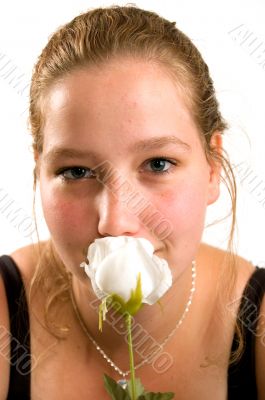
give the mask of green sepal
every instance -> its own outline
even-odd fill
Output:
[[[126,311],[132,316],[136,314],[142,306],[143,305],[142,302],[143,296],[142,292],[141,279],[141,275],[139,272],[137,279],[137,284],[135,290],[131,290],[131,295],[129,300],[127,301],[126,306]]]
[[[103,320],[104,322],[106,318],[106,314],[108,310],[108,303],[110,303],[111,305],[112,300],[112,296],[110,295],[104,298],[99,306],[99,329],[102,333]]]
[[[164,308],[162,303],[161,303],[160,299],[155,303],[158,304],[162,313],[164,312]]]
[[[123,299],[123,298],[116,294],[112,294],[111,297],[112,297],[112,301],[111,306],[115,308],[119,313],[124,314],[129,314],[132,316],[136,314],[142,306],[142,298],[143,298],[141,286],[141,277],[140,272],[137,279],[137,284],[135,290],[131,289],[131,295],[128,301],[126,303]]]
[[[142,297],[143,299],[141,284],[141,274],[139,273],[137,280],[136,288],[131,290],[131,295],[129,301],[125,302],[122,297],[114,293],[107,296],[103,299],[99,307],[99,330],[102,331],[103,321],[105,320],[106,314],[108,310],[108,307],[112,307],[119,313],[124,315],[129,314],[132,316],[138,312],[142,306]]]

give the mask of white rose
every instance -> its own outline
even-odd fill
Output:
[[[112,294],[117,294],[126,302],[130,299],[131,291],[136,289],[138,275],[141,275],[142,302],[151,305],[161,298],[172,285],[172,276],[167,261],[153,254],[154,252],[154,246],[146,239],[123,236],[117,237],[108,237],[97,239],[89,246],[87,256],[89,264],[83,263],[79,266],[84,267],[86,273],[91,280],[92,286],[95,293],[99,299],[103,299]]]

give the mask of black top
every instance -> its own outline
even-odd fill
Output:
[[[31,367],[30,352],[29,317],[26,296],[20,272],[17,266],[10,256],[2,256],[0,259],[0,273],[2,276],[6,291],[10,318],[11,343],[10,372],[10,382],[7,400],[30,400],[30,371]],[[256,267],[243,293],[237,318],[242,327],[245,340],[245,347],[244,352],[238,363],[234,365],[230,365],[228,371],[228,400],[257,400],[257,391],[255,373],[255,344],[256,328],[259,317],[259,312],[260,306],[265,290],[265,269]],[[237,339],[235,335],[231,350],[236,349]],[[0,339],[8,333],[0,328]]]
[[[10,379],[9,390],[7,400],[30,400],[30,375],[31,365],[30,346],[29,319],[28,310],[26,297],[21,275],[18,268],[10,256],[2,256],[0,259],[0,273],[2,276],[5,287],[9,311],[10,327],[10,333],[5,329],[0,329],[0,338],[7,336],[8,333],[11,334],[10,341],[11,345],[10,352]]]
[[[260,325],[259,332],[257,330],[257,325],[259,318],[263,315],[259,315],[260,306],[265,292],[265,268],[256,268],[256,269],[250,278],[246,286],[242,296],[239,311],[237,317],[238,322],[241,326],[244,338],[245,345],[243,354],[238,364],[230,365],[228,372],[228,399],[233,399],[248,400],[246,399],[256,400],[257,398],[256,373],[255,368],[255,341],[256,337],[261,337],[265,338],[265,328],[262,332],[262,324]],[[235,350],[237,346],[237,341],[235,336],[232,345],[232,350]]]

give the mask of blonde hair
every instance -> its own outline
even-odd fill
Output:
[[[197,48],[187,36],[177,28],[175,22],[171,22],[152,12],[129,5],[93,9],[78,16],[68,23],[57,30],[50,38],[48,43],[38,58],[32,78],[30,92],[30,113],[29,118],[33,141],[34,152],[41,153],[43,148],[43,138],[42,129],[45,117],[42,107],[42,102],[48,89],[58,80],[77,69],[85,69],[91,66],[100,68],[100,66],[118,58],[124,57],[156,63],[164,68],[176,82],[182,93],[196,124],[207,159],[221,164],[224,175],[221,179],[226,185],[231,198],[231,209],[232,219],[228,247],[229,259],[227,263],[229,266],[225,273],[231,289],[236,279],[236,271],[234,266],[233,239],[235,225],[236,205],[236,186],[233,171],[225,151],[221,155],[211,145],[211,139],[214,133],[223,133],[228,127],[219,110],[219,106],[208,67]],[[58,268],[54,268],[50,263],[47,268],[47,261],[53,257],[52,245],[50,243],[41,258],[32,283],[32,288],[42,285],[46,278],[46,284],[48,292],[45,314],[49,325],[49,313],[53,306],[57,304],[60,298],[65,298],[69,290],[67,275],[62,265]],[[47,281],[47,275],[51,273],[58,275],[56,290],[51,290],[52,281]],[[34,185],[36,186],[37,175],[35,167],[34,174]],[[229,298],[229,290],[226,283],[227,294]],[[220,290],[223,296],[225,290]]]

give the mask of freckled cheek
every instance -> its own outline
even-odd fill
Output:
[[[182,231],[190,230],[194,227],[200,229],[204,226],[204,222],[206,209],[206,199],[205,192],[201,189],[192,185],[183,185],[177,189],[171,189],[166,191],[161,194],[161,198],[157,204],[160,212],[164,218],[169,220],[176,230]]]
[[[56,190],[47,191],[42,193],[42,203],[45,220],[51,235],[55,238],[67,240],[68,238],[74,241],[83,241],[84,239],[95,226],[95,222],[93,216],[95,215],[92,211],[88,201],[84,205],[84,201],[73,197],[67,197],[65,193],[61,193]]]

